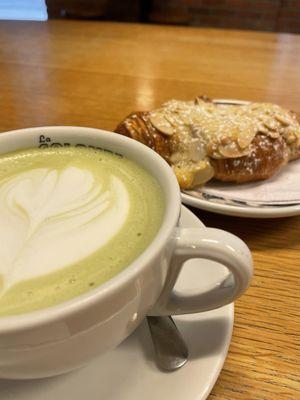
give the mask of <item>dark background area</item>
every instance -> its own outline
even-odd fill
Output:
[[[93,0],[46,0],[49,18],[95,19],[100,20],[171,24],[195,26],[258,30],[266,31],[300,33],[300,0],[164,0]]]

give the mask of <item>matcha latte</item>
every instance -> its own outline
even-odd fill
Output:
[[[0,316],[24,313],[61,303],[96,287],[113,277],[129,265],[152,241],[160,226],[164,210],[163,194],[156,180],[148,172],[132,161],[120,156],[105,151],[88,148],[66,147],[66,148],[30,149],[0,155]]]

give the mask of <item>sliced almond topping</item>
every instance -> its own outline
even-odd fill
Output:
[[[232,139],[232,138],[224,136],[220,138],[220,142],[223,146],[228,145],[231,143]]]
[[[274,119],[264,119],[263,121],[263,125],[268,129],[272,131],[274,131],[278,129],[278,125]]]
[[[265,127],[261,125],[258,126],[258,132],[260,133],[264,133],[262,134],[268,135],[269,133],[268,129]]]
[[[272,138],[275,139],[279,137],[280,136],[280,132],[278,131],[268,131],[268,135]]]
[[[289,144],[291,144],[295,142],[297,138],[296,137],[294,134],[290,133],[286,138],[286,142]]]
[[[244,149],[250,145],[256,134],[256,131],[253,126],[253,129],[249,128],[247,129],[245,128],[240,134],[237,139],[238,144],[241,149]]]
[[[180,121],[184,124],[188,126],[193,124],[194,122],[194,121],[190,114],[188,113],[181,113],[180,116]]]
[[[212,141],[208,143],[207,143],[206,147],[206,151],[209,156],[210,156],[217,151],[218,147],[216,143]]]
[[[149,118],[151,123],[153,124],[156,129],[157,129],[162,133],[168,136],[169,136],[173,135],[174,131],[174,129],[173,127],[167,119],[160,113],[152,113]]]
[[[219,152],[223,157],[228,158],[233,158],[240,157],[249,153],[250,149],[244,150],[239,149],[235,142],[233,142],[228,145],[224,146],[220,145],[218,148]]]
[[[198,110],[197,108],[191,108],[188,113],[187,117],[190,122],[193,121],[195,123],[200,122],[200,124],[203,120],[203,112]]]
[[[290,121],[284,116],[280,114],[276,114],[275,116],[276,120],[282,124],[283,126],[287,126],[290,125]]]
[[[266,103],[254,103],[242,106],[226,105],[217,105],[199,98],[189,102],[173,100],[166,103],[161,108],[151,112],[149,116],[151,122],[156,129],[167,136],[173,135],[180,145],[180,151],[173,157],[172,162],[176,164],[181,160],[189,160],[195,164],[200,159],[204,160],[205,156],[217,159],[241,157],[250,153],[252,149],[251,143],[258,132],[273,138],[284,137],[287,144],[294,148],[300,140],[300,133],[299,124],[293,114],[275,105]],[[201,140],[202,151],[194,144],[196,139]],[[194,175],[194,169],[190,176],[190,178]]]

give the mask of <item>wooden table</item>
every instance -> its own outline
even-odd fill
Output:
[[[275,102],[300,112],[300,36],[293,35],[160,26],[119,24],[93,22],[52,21],[45,23],[23,22],[0,22],[0,131],[33,126],[66,124],[96,127],[112,130],[120,120],[133,110],[149,110],[171,98],[190,99],[203,94],[217,98],[233,98]],[[209,398],[221,400],[278,400],[299,398],[300,354],[299,323],[300,279],[300,217],[271,220],[242,219],[222,216],[194,210],[204,223],[231,231],[245,240],[252,250],[256,267],[254,279],[248,292],[236,303],[234,332],[228,356],[223,370]]]

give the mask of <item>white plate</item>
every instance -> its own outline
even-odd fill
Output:
[[[222,368],[230,342],[233,325],[234,309],[232,304],[220,309],[200,314],[187,315],[174,318],[186,341],[190,354],[189,362],[181,369],[172,373],[166,373],[158,370],[153,359],[153,349],[147,325],[145,320],[141,325],[130,337],[114,350],[96,359],[83,368],[71,373],[59,377],[30,381],[12,381],[0,380],[0,399],[7,400],[103,400],[151,400],[155,399],[190,400],[203,400],[208,396]],[[196,259],[188,262],[181,275],[176,289],[208,287],[214,283],[218,274],[225,273],[225,269],[218,264],[202,259],[200,268]],[[186,227],[201,227],[202,223],[186,208],[182,206],[181,224]]]
[[[182,192],[181,196],[183,203],[201,209],[221,214],[243,217],[262,218],[274,218],[300,215],[300,204],[294,205],[282,205],[278,206],[264,205],[260,206],[252,205],[245,203],[226,199],[226,198],[211,196],[208,194],[202,193],[201,190],[193,190],[195,191]],[[216,99],[214,102],[218,104],[231,104],[242,105],[247,104],[250,102],[232,99]]]
[[[181,193],[182,203],[192,206],[196,208],[220,214],[242,217],[255,218],[273,218],[286,217],[300,215],[300,205],[284,206],[276,206],[260,207],[241,205],[242,206],[227,204],[224,201],[212,198],[206,198],[206,199],[185,193]]]

